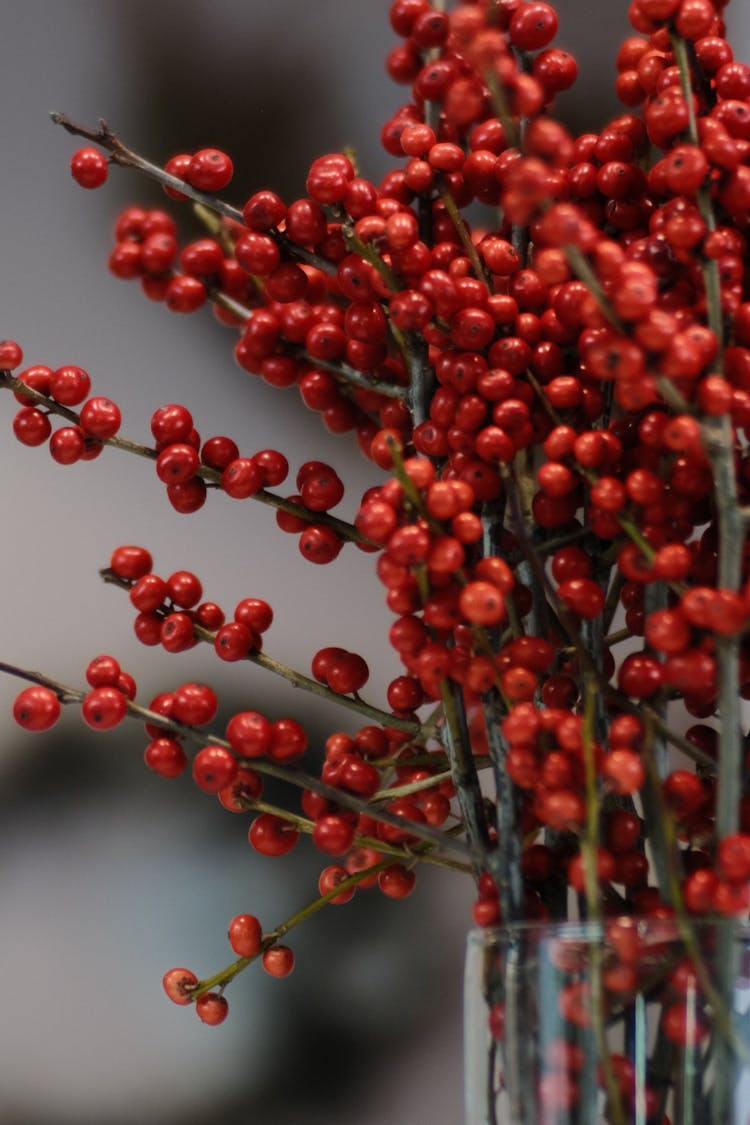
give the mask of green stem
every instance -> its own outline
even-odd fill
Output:
[[[336,887],[315,899],[273,930],[265,935],[257,954],[251,957],[241,957],[222,970],[210,977],[202,980],[191,991],[191,996],[194,1000],[204,993],[218,988],[223,989],[246,968],[294,928],[317,913],[335,898],[352,888],[356,888],[361,881],[392,866],[392,860],[389,859],[354,873],[339,883]]]
[[[447,187],[441,186],[439,190],[439,196],[445,207],[458,234],[465,252],[471,263],[477,278],[490,288],[489,280],[471,236],[470,232],[450,192]]]

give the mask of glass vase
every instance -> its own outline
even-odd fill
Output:
[[[618,918],[599,924],[522,924],[469,934],[465,981],[465,1035],[466,1125],[750,1125],[750,926],[731,920],[658,920]]]

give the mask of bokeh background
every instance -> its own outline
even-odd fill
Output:
[[[362,894],[348,908],[326,911],[294,937],[299,966],[290,980],[278,983],[251,969],[231,987],[228,1023],[211,1031],[164,999],[159,982],[164,969],[179,963],[205,975],[232,960],[224,935],[228,919],[240,910],[258,913],[269,929],[311,896],[320,864],[315,856],[263,861],[247,846],[245,818],[228,816],[185,779],[166,784],[144,770],[139,729],[91,738],[72,713],[49,738],[24,735],[7,718],[18,685],[3,679],[0,683],[0,1121],[5,1125],[163,1125],[261,1120],[268,1125],[303,1123],[453,1125],[461,1119],[460,973],[472,889],[452,874],[426,874],[404,904]],[[50,109],[90,122],[104,116],[126,140],[157,161],[210,144],[225,148],[235,157],[236,177],[229,193],[238,204],[263,185],[290,199],[303,193],[306,167],[315,155],[352,144],[365,174],[377,180],[389,165],[378,144],[379,127],[409,93],[388,83],[382,61],[393,44],[385,0],[273,0],[157,0],[3,0],[0,81],[0,336],[19,339],[30,363],[79,363],[91,372],[95,393],[113,396],[123,409],[125,434],[147,441],[149,415],[161,402],[184,401],[203,434],[230,433],[247,453],[270,445],[283,449],[294,470],[308,458],[329,460],[348,484],[341,514],[353,516],[358,495],[378,477],[345,437],[327,436],[293,391],[278,392],[240,371],[232,361],[233,334],[207,314],[186,318],[172,315],[105,271],[113,219],[130,201],[166,205],[158,189],[116,169],[102,192],[84,193],[73,185],[67,164],[76,142],[48,122]],[[91,656],[110,651],[138,678],[142,700],[189,679],[215,678],[216,662],[200,647],[174,658],[137,646],[127,599],[96,576],[118,542],[148,544],[162,574],[185,566],[201,576],[207,596],[231,608],[243,595],[266,597],[277,609],[266,650],[305,669],[315,649],[333,643],[361,651],[374,669],[368,693],[376,702],[396,670],[388,655],[380,586],[371,579],[372,558],[350,549],[325,569],[306,565],[267,509],[215,497],[194,517],[171,510],[149,464],[108,450],[96,462],[64,468],[13,441],[10,395],[0,403],[1,657],[78,685]],[[560,0],[560,42],[578,55],[579,86],[561,102],[568,119],[582,129],[598,128],[619,109],[609,96],[617,44],[627,33],[626,0]],[[318,743],[343,720],[253,668],[222,666],[223,716],[243,705],[305,720]],[[738,0],[728,13],[737,57],[748,57],[750,11]]]

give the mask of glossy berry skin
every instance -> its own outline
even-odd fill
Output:
[[[110,559],[110,569],[120,578],[131,580],[137,579],[152,571],[153,567],[153,559],[149,551],[145,548],[133,545],[123,545],[116,548],[113,552]]]
[[[20,726],[29,731],[45,731],[50,729],[60,716],[61,706],[58,696],[51,690],[39,685],[35,685],[20,692],[13,703],[13,715],[15,720]]]
[[[166,446],[160,453],[156,461],[156,473],[160,480],[169,485],[182,484],[192,479],[200,466],[200,458],[198,453],[192,446],[185,443],[175,443]]]
[[[113,657],[105,653],[91,660],[87,666],[85,673],[86,679],[91,687],[108,686],[115,686],[122,672],[119,662]]]
[[[260,952],[263,933],[260,922],[254,915],[246,914],[241,914],[234,917],[229,923],[228,936],[231,947],[239,957],[254,957]]]
[[[127,713],[127,700],[124,694],[116,688],[111,686],[101,686],[93,689],[84,699],[81,705],[81,713],[84,720],[89,726],[96,730],[108,730],[119,724]]]
[[[226,736],[233,748],[239,755],[252,758],[264,756],[270,748],[273,734],[273,726],[267,718],[258,712],[254,711],[238,712],[230,719],[226,729]]]
[[[176,1004],[184,1006],[189,1005],[192,1001],[191,992],[198,983],[198,978],[191,970],[183,968],[174,968],[167,971],[162,978],[162,985],[169,999]]]
[[[215,716],[218,709],[218,700],[212,689],[206,684],[194,682],[189,682],[179,686],[173,694],[171,717],[178,721],[197,726],[209,723]]]
[[[44,444],[50,436],[52,430],[52,426],[48,415],[35,407],[22,407],[14,417],[13,426],[14,433],[18,441],[25,445],[32,447]]]
[[[80,426],[88,434],[101,440],[105,440],[114,436],[119,430],[122,419],[120,408],[109,399],[101,396],[89,398],[84,404],[80,413]]]
[[[198,752],[193,761],[192,772],[194,781],[199,788],[208,793],[217,793],[231,784],[238,772],[238,764],[236,759],[230,751],[218,746],[207,746]]]
[[[253,848],[265,856],[281,856],[292,850],[299,838],[299,831],[290,823],[270,813],[262,813],[255,819],[250,827],[248,834],[249,841]]]
[[[246,658],[255,645],[256,639],[252,630],[239,622],[233,621],[220,626],[216,633],[214,640],[214,647],[217,654],[223,661],[234,662]]]
[[[210,148],[201,150],[194,154],[185,173],[185,179],[193,187],[206,192],[217,192],[228,186],[233,174],[233,163],[227,154],[219,150]]]
[[[103,185],[107,178],[108,172],[108,162],[106,158],[98,149],[91,147],[84,147],[75,152],[70,163],[71,174],[78,185],[87,189],[95,189]]]
[[[146,748],[144,752],[144,760],[147,767],[162,777],[167,778],[173,778],[182,774],[187,766],[187,757],[183,748],[175,739],[166,736],[154,739]]]
[[[272,976],[280,978],[290,975],[294,968],[295,960],[293,952],[288,946],[277,944],[263,952],[262,965],[265,972]]]
[[[200,1020],[210,1026],[216,1026],[224,1022],[228,1014],[228,1003],[225,997],[214,992],[207,992],[199,996],[195,1002],[196,1013]]]
[[[0,370],[13,370],[21,365],[23,361],[23,352],[21,346],[14,340],[5,339],[0,341]]]
[[[87,372],[82,368],[72,365],[67,365],[54,370],[49,377],[49,392],[58,403],[67,406],[74,407],[81,403],[89,393],[91,386],[91,379]]]

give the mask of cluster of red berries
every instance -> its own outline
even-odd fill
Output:
[[[37,365],[20,370],[16,376],[17,383],[13,393],[21,408],[13,419],[14,434],[22,444],[33,447],[47,443],[52,458],[60,464],[69,465],[81,460],[91,460],[99,456],[106,441],[116,435],[121,425],[121,410],[111,399],[103,396],[90,396],[91,382],[89,374],[80,366],[66,365],[53,369],[44,365]],[[0,367],[8,373],[17,369],[23,363],[23,353],[16,341],[3,341],[0,345]],[[50,416],[61,415],[72,423],[53,430]],[[30,389],[34,394],[27,394],[18,383]],[[76,414],[71,407],[81,407]]]
[[[252,914],[240,914],[231,919],[228,929],[228,937],[231,948],[238,957],[249,961],[260,957],[263,968],[270,975],[276,977],[287,977],[294,969],[294,953],[289,947],[280,943],[272,936],[264,937],[261,922]],[[217,1025],[224,1021],[228,1013],[228,1003],[222,991],[204,989],[194,996],[201,983],[191,970],[184,968],[172,968],[163,975],[163,987],[170,1000],[179,1005],[186,1005],[194,1002],[197,1016],[206,1024]]]
[[[308,746],[297,721],[242,711],[193,758],[193,778],[234,812],[254,811],[248,840],[262,855],[281,856],[306,833],[321,852],[339,860],[320,874],[320,902],[342,903],[371,884],[392,898],[411,893],[416,861],[463,829],[478,880],[474,917],[479,924],[558,917],[562,902],[603,921],[609,944],[602,977],[605,1011],[617,1013],[662,966],[632,936],[635,916],[682,924],[701,914],[744,915],[750,908],[750,753],[735,710],[737,695],[750,699],[750,572],[746,512],[750,504],[750,289],[746,275],[750,202],[750,68],[736,61],[724,35],[723,0],[633,0],[628,13],[635,33],[618,50],[616,89],[626,111],[596,132],[575,136],[550,112],[555,96],[575,81],[576,60],[552,44],[559,22],[552,4],[535,0],[464,1],[443,12],[424,0],[393,0],[389,20],[400,41],[386,60],[389,75],[409,89],[409,99],[382,128],[382,143],[397,165],[376,185],[342,152],[322,156],[309,167],[303,196],[290,203],[259,189],[238,209],[214,199],[221,232],[181,247],[170,215],[130,207],[118,218],[109,269],[180,312],[209,303],[236,333],[237,364],[277,387],[294,386],[331,432],[353,431],[364,454],[389,475],[364,493],[352,526],[329,515],[345,490],[332,466],[315,460],[300,466],[294,496],[277,498],[277,521],[314,563],[334,560],[347,538],[373,553],[392,620],[388,638],[401,663],[380,713],[359,698],[370,672],[363,656],[332,645],[315,651],[308,686],[378,720],[328,738],[319,778],[307,779],[299,813],[261,806],[263,766],[294,767]],[[208,639],[223,660],[263,659],[261,638],[274,616],[266,601],[246,597],[229,621],[188,570],[161,578],[143,548],[120,547],[108,573],[129,591],[140,641],[176,652]],[[152,416],[157,472],[178,512],[196,511],[212,486],[240,499],[284,483],[290,466],[275,449],[244,456],[228,436],[201,441],[186,407],[170,403]],[[186,684],[150,703],[148,766],[168,778],[186,769],[186,729],[212,720],[217,698],[206,685]],[[15,434],[32,446],[50,437],[49,412],[82,404],[89,387],[79,368],[29,368],[17,378],[44,398],[22,403]],[[173,200],[224,189],[232,176],[231,160],[216,149],[175,156],[156,174]],[[105,728],[129,710],[130,681],[109,656],[89,665],[88,722]],[[51,437],[57,460],[93,454],[117,431],[113,403],[89,398],[66,439]],[[248,914],[229,925],[233,952],[283,976],[292,969],[291,953]],[[168,996],[216,1024],[227,1014],[222,991],[235,969],[207,983],[177,968],[164,977]],[[581,1098],[573,1042],[559,1042],[547,1084],[547,1105],[561,1111]],[[59,692],[40,683],[20,695],[16,715],[27,729],[47,729],[60,712]],[[672,1044],[685,1045],[684,971],[668,967],[661,1020]],[[559,1006],[570,1028],[590,1019],[590,997],[574,965]],[[107,166],[84,149],[72,161],[78,181],[93,187]],[[697,721],[682,735],[666,722],[675,704]],[[626,1058],[611,1063],[626,1102],[633,1085]],[[22,358],[9,341],[0,345],[0,370],[14,371]],[[484,798],[477,771],[494,768],[496,799]],[[496,1003],[490,1021],[500,1039],[504,1009]],[[666,739],[682,753],[668,765],[661,749]]]

